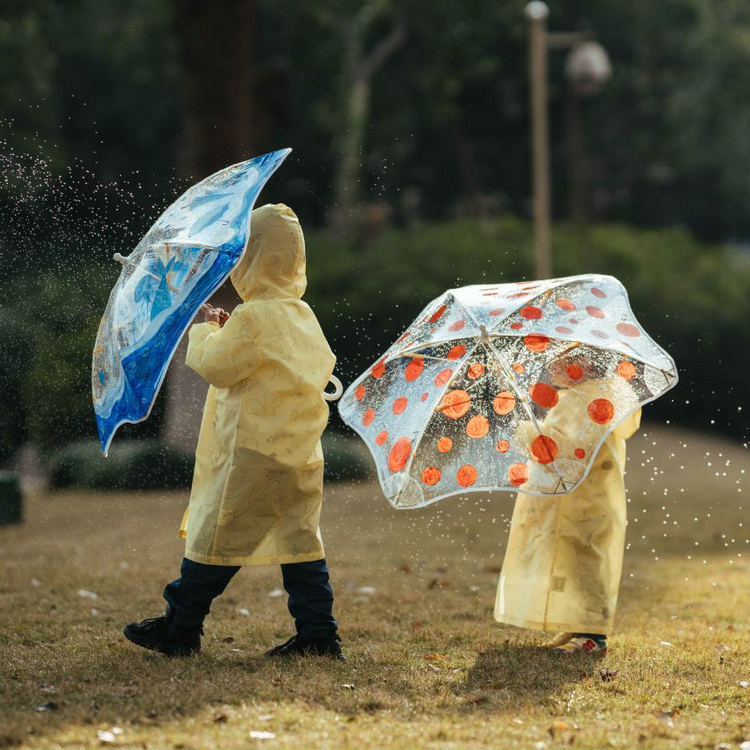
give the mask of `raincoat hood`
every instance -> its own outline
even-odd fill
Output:
[[[230,277],[233,285],[243,301],[262,299],[300,299],[305,292],[307,281],[304,237],[297,215],[285,204],[268,204],[251,211],[251,232],[246,251]]]

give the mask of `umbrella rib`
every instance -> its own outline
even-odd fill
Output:
[[[511,375],[504,360],[490,339],[487,343],[495,354],[503,369],[505,375],[508,377],[511,387],[520,401],[525,412],[534,425],[539,435],[543,435],[540,425],[528,403],[524,394],[517,388],[515,376]],[[567,484],[561,474],[554,461],[551,461],[552,465],[562,486],[567,490]]]
[[[422,429],[415,441],[407,464],[403,473],[404,478],[411,478],[411,469],[419,446],[435,413],[438,410],[433,409],[430,415],[425,421]],[[438,404],[442,402],[442,398],[456,378],[461,367],[457,367],[456,371],[443,387],[443,390],[439,394]],[[468,353],[463,356],[461,363],[462,366],[467,361],[483,341],[478,340]],[[397,496],[399,497],[404,488],[405,480],[401,484]]]

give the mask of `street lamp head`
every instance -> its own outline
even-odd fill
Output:
[[[612,68],[607,52],[601,44],[592,40],[577,43],[571,50],[567,57],[565,65],[565,73],[567,78],[571,83],[576,93],[582,96],[597,94],[611,76]]]
[[[534,0],[526,5],[524,12],[527,19],[533,22],[546,20],[549,14],[549,9],[546,3],[539,0]]]

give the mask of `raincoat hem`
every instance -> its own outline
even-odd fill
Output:
[[[613,632],[614,628],[612,623],[604,625],[600,622],[595,624],[591,623],[585,623],[581,621],[575,622],[541,622],[494,613],[494,619],[499,622],[508,625],[521,628],[547,632],[557,632],[562,631],[566,632],[595,633],[605,635],[609,635]]]
[[[260,557],[255,555],[233,556],[205,555],[191,551],[185,551],[185,557],[195,562],[211,565],[233,565],[238,566],[271,565],[308,562],[320,560],[326,556],[322,546],[318,551],[306,553],[269,555]]]

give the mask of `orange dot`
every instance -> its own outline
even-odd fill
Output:
[[[465,390],[457,389],[449,391],[444,395],[439,408],[446,416],[452,419],[457,419],[465,415],[469,409],[471,404],[471,400],[469,395]]]
[[[377,445],[383,445],[387,440],[388,436],[388,432],[386,431],[382,431],[378,433],[378,434],[375,441]]]
[[[429,466],[423,471],[422,478],[423,483],[430,486],[437,484],[441,478],[441,472],[438,468],[433,466]]]
[[[557,443],[550,437],[543,435],[538,435],[533,441],[531,445],[531,453],[533,457],[537,462],[545,464],[554,461],[559,451]]]
[[[425,392],[421,394],[420,400],[424,402],[425,401],[428,399],[429,395],[427,392]]]
[[[524,339],[524,343],[529,350],[535,352],[542,352],[549,346],[549,339],[547,336],[540,334],[529,334]]]
[[[555,331],[559,333],[568,335],[573,333],[573,330],[565,326],[556,326]]]
[[[490,316],[498,316],[504,313],[506,309],[502,308],[498,308],[491,310],[489,313]]]
[[[579,365],[575,364],[570,364],[566,369],[567,374],[571,379],[575,380],[579,380],[583,375],[583,369]]]
[[[449,326],[449,330],[454,331],[458,331],[464,328],[465,326],[465,321],[463,320],[458,320]]]
[[[460,358],[465,354],[466,350],[463,345],[456,345],[450,349],[447,355],[447,359],[452,360],[456,360]]]
[[[585,307],[586,312],[589,316],[601,319],[605,317],[604,313],[599,307],[590,305]]]
[[[515,486],[520,486],[526,483],[529,478],[529,474],[528,465],[521,463],[517,463],[510,466],[508,470],[508,477],[510,482]]]
[[[515,322],[510,324],[510,328],[514,330],[519,330],[523,327],[523,323],[521,322]]]
[[[365,426],[369,426],[373,422],[375,415],[374,409],[367,409],[364,414],[362,421]]]
[[[585,451],[581,448],[576,448],[574,452],[574,454],[577,458],[582,459],[585,457]]]
[[[435,323],[445,312],[447,308],[447,305],[442,305],[429,319],[429,323]]]
[[[627,361],[621,361],[617,367],[617,372],[623,379],[629,380],[634,376],[636,372],[636,368],[631,362]]]
[[[619,323],[616,327],[617,331],[623,335],[629,337],[638,337],[641,335],[639,329],[634,325],[627,323]]]
[[[474,379],[478,378],[484,373],[485,369],[482,363],[474,363],[467,369],[467,374],[469,378]]]
[[[525,366],[523,364],[519,363],[515,363],[512,365],[512,369],[518,374],[524,374],[526,370]]]
[[[595,287],[594,286],[591,290],[592,295],[593,295],[599,298],[606,298],[606,293],[600,289]]]
[[[505,453],[509,450],[510,446],[509,441],[501,439],[497,442],[496,447],[497,451],[501,453]]]
[[[457,472],[457,483],[463,487],[468,487],[474,485],[478,476],[475,467],[470,464],[465,464],[460,467]]]
[[[557,390],[549,384],[540,382],[532,386],[530,390],[530,394],[533,401],[544,408],[548,409],[553,407],[558,403],[559,397]]]
[[[510,391],[502,391],[493,399],[493,410],[499,415],[504,415],[510,413],[515,408],[516,402],[515,396]]]
[[[476,415],[469,420],[466,427],[466,432],[469,437],[474,438],[480,438],[485,436],[489,430],[489,422],[483,415]]]
[[[424,368],[424,363],[421,357],[412,358],[405,369],[405,377],[408,382],[411,382],[415,380],[421,375]]]
[[[374,378],[380,378],[384,375],[385,371],[385,360],[380,360],[372,369],[371,373]]]
[[[411,451],[411,443],[407,437],[401,437],[393,445],[389,454],[388,462],[390,470],[395,473],[401,471],[407,464]]]
[[[447,368],[438,373],[434,380],[435,386],[441,387],[447,384],[450,380],[453,372],[451,368]]]
[[[566,298],[561,298],[556,299],[556,303],[560,309],[567,311],[571,311],[576,309],[576,306],[573,302]]]
[[[450,451],[452,447],[453,443],[451,439],[445,436],[438,439],[437,443],[437,447],[438,451],[442,453],[446,453]]]
[[[613,404],[607,399],[601,398],[603,399],[596,399],[588,404],[588,415],[593,421],[599,424],[606,424],[613,418],[615,410]]]
[[[405,397],[398,397],[394,402],[392,408],[394,414],[398,415],[402,414],[405,410],[408,404],[408,399]]]
[[[533,320],[539,320],[542,316],[542,312],[541,308],[534,306],[525,306],[520,309],[519,314],[526,319]]]
[[[356,400],[361,402],[365,395],[365,389],[364,385],[359,385],[356,390],[355,393]]]

